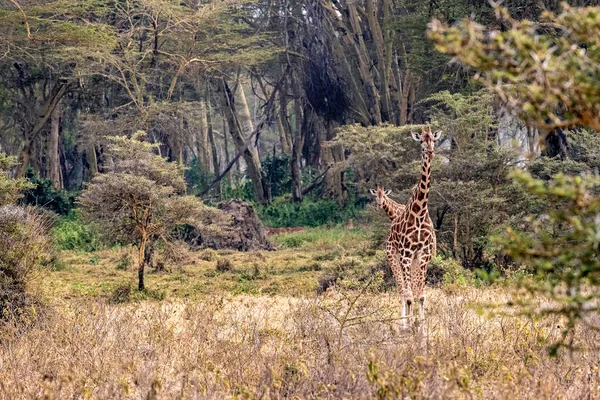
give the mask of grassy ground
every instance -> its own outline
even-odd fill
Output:
[[[122,305],[110,301],[123,282],[135,283],[135,272],[121,261],[127,250],[111,250],[91,254],[65,253],[64,268],[39,277],[37,285],[51,305],[47,316],[25,330],[10,326],[0,332],[0,398],[188,399],[203,398],[312,398],[509,399],[600,399],[598,333],[586,327],[579,328],[573,342],[580,350],[550,358],[546,347],[559,336],[561,321],[550,317],[536,320],[490,313],[481,305],[510,299],[509,291],[500,285],[476,287],[461,281],[429,290],[423,335],[414,327],[402,331],[399,320],[400,300],[395,292],[381,292],[381,278],[371,272],[381,255],[371,250],[366,232],[318,229],[276,237],[280,251],[259,253],[211,252],[193,253],[188,263],[170,273],[148,274],[147,285],[152,290],[143,296],[134,294]],[[345,278],[321,296],[315,293],[321,277],[337,273]],[[230,259],[234,272],[216,272],[216,265],[219,260]]]
[[[252,294],[299,296],[314,295],[319,278],[349,266],[353,269],[369,271],[378,259],[370,244],[367,232],[358,229],[351,231],[339,228],[326,229],[316,228],[300,232],[283,234],[273,237],[279,251],[259,251],[246,253],[222,250],[217,252],[210,250],[191,253],[183,265],[172,267],[170,272],[147,272],[146,283],[150,295],[161,298],[190,297],[224,293],[237,294],[243,293]],[[128,259],[133,252],[129,249],[112,249],[89,253],[69,251],[63,253],[59,270],[54,271],[39,280],[44,293],[50,298],[107,297],[119,286],[130,283],[133,288],[137,285],[137,271]],[[220,262],[231,267],[231,271],[219,272],[216,265]],[[379,260],[384,255],[380,251]]]

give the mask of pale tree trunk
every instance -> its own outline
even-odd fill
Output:
[[[236,148],[240,152],[245,146],[245,139],[242,133],[242,129],[233,102],[233,97],[225,81],[221,80],[219,83],[219,88],[223,111],[228,124],[229,130]],[[262,181],[261,168],[261,163],[256,150],[249,146],[242,154],[247,167],[247,173],[252,182],[257,202],[262,203],[266,202],[264,186]]]
[[[402,87],[402,96],[400,112],[400,125],[406,125],[408,122],[409,104],[410,86],[411,70],[406,66]]]
[[[60,118],[61,114],[60,109],[60,104],[58,104],[53,111],[51,118],[51,128],[47,143],[47,178],[52,181],[53,185],[56,190],[60,190],[64,189],[63,177],[60,162],[59,143],[60,139]]]
[[[358,61],[358,68],[362,79],[365,85],[368,97],[371,116],[376,125],[381,124],[382,120],[381,116],[380,99],[379,92],[375,84],[371,70],[377,71],[370,62],[370,57],[363,39],[363,34],[358,15],[357,6],[355,2],[347,3],[347,8],[349,20],[353,33],[353,38],[346,34],[343,35],[347,43],[351,44],[355,50]]]
[[[254,128],[251,115],[242,83],[238,78],[237,86],[238,96],[240,100],[241,108],[241,124],[244,132],[253,132]]]
[[[206,107],[206,124],[208,140],[209,140],[212,157],[213,172],[216,178],[220,173],[220,166],[218,154],[218,150],[215,139],[214,134],[212,119],[212,111],[210,101],[207,100]],[[217,191],[217,198],[221,200],[222,194],[222,187],[221,182],[219,182],[216,189]]]
[[[66,93],[68,88],[65,83],[56,83],[50,92],[41,108],[42,109],[37,121],[31,130],[25,132],[24,137],[23,146],[19,156],[19,165],[16,172],[16,178],[21,178],[25,176],[31,157],[34,141],[44,127],[54,111],[58,103]]]
[[[284,95],[281,90],[278,95],[280,104],[278,112],[276,115],[278,125],[278,129],[280,136],[280,141],[283,154],[290,154],[292,146],[290,142],[292,135],[288,119],[287,104],[287,100],[285,94]]]
[[[389,72],[387,60],[385,53],[386,50],[383,33],[377,17],[377,10],[374,4],[374,0],[365,0],[365,12],[375,47],[378,70],[379,70],[379,85],[381,93],[382,109],[384,119],[387,121],[391,120],[393,114],[391,106],[391,100],[389,92]]]
[[[302,121],[304,120],[302,105],[300,100],[296,99],[294,102],[295,122],[295,127],[292,144],[291,174],[292,184],[292,200],[295,202],[302,202],[303,198],[301,169],[300,165],[302,153],[302,149],[304,144],[303,127]],[[296,81],[296,89],[299,86]]]
[[[99,171],[98,166],[97,157],[95,147],[93,144],[90,144],[86,152],[87,162],[88,163],[90,179],[97,175]]]
[[[223,127],[224,147],[223,145],[224,155],[225,165],[228,165],[231,159],[229,151],[229,144],[227,132],[228,130],[227,122],[223,119]],[[230,168],[227,172],[227,179],[228,177],[230,187],[233,188],[234,186],[232,171]],[[236,162],[238,173],[240,170],[239,162]]]
[[[200,101],[200,125],[198,131],[197,130],[196,144],[198,159],[198,164],[202,171],[210,171],[209,141],[208,136],[208,124],[206,104],[204,100]]]

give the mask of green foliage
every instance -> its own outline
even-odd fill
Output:
[[[25,179],[10,179],[9,176],[10,170],[16,163],[16,159],[13,157],[9,157],[2,153],[0,153],[0,206],[2,206],[13,203],[18,199],[22,197],[22,191],[32,188],[34,186]]]
[[[58,248],[64,250],[73,250],[85,252],[91,252],[99,250],[102,246],[101,241],[90,225],[85,222],[73,214],[69,216],[61,218],[52,231],[52,235],[55,243]]]
[[[569,177],[559,173],[550,181],[535,179],[528,172],[516,171],[511,174],[516,183],[522,186],[527,193],[541,200],[545,207],[542,213],[529,216],[518,229],[508,228],[504,234],[495,238],[507,254],[525,265],[538,279],[522,279],[521,284],[527,291],[522,301],[529,313],[557,314],[566,318],[562,338],[552,349],[556,350],[569,337],[578,322],[582,320],[587,321],[587,315],[596,309],[595,303],[600,297],[600,197],[594,193],[600,186],[600,180],[597,176]],[[536,297],[539,293],[546,296],[553,301],[540,309]]]
[[[193,158],[188,167],[185,171],[185,179],[190,193],[197,194],[204,192],[216,177],[211,173],[203,169],[200,164],[198,158]]]
[[[303,203],[282,202],[276,201],[267,205],[257,205],[256,208],[262,222],[268,226],[275,227],[295,227],[299,226],[310,227],[314,227],[328,224],[345,223],[350,219],[355,219],[357,215],[361,214],[362,210],[351,204],[345,205],[341,205],[337,202],[330,200],[319,200],[313,201],[306,199]]]
[[[276,156],[270,155],[262,162],[262,168],[263,180],[267,186],[272,198],[278,197],[291,192],[291,170],[290,166],[291,158],[287,153],[282,155]]]
[[[465,286],[473,281],[473,275],[472,271],[466,269],[456,260],[452,258],[442,258],[440,255],[431,260],[428,272],[428,283],[434,281],[446,284],[455,284],[461,286]]]
[[[457,26],[449,27],[436,20],[430,23],[429,36],[435,43],[437,49],[472,67],[478,72],[477,79],[497,93],[502,101],[531,124],[548,127],[582,125],[600,130],[600,93],[597,76],[597,71],[600,60],[600,7],[573,8],[562,2],[562,13],[543,12],[540,23],[526,20],[517,21],[510,16],[508,10],[498,5],[494,5],[499,28],[486,29],[470,19],[464,19]]]
[[[66,215],[74,209],[75,196],[74,194],[70,194],[63,190],[58,191],[54,189],[52,181],[40,177],[33,169],[28,168],[26,176],[34,187],[26,191],[24,197],[23,202],[28,205],[38,206],[52,211],[60,215]]]

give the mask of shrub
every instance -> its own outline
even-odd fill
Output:
[[[61,219],[57,225],[52,231],[53,238],[58,248],[64,250],[75,250],[85,252],[91,252],[99,250],[102,246],[100,240],[90,227],[77,217],[71,216],[70,217]]]
[[[339,273],[335,272],[331,273],[327,273],[322,275],[318,280],[318,285],[316,289],[317,293],[318,294],[322,294],[326,292],[329,288],[334,286],[337,281],[340,277]]]
[[[25,192],[23,200],[25,204],[44,208],[52,211],[60,215],[67,215],[73,210],[75,195],[64,190],[58,190],[54,189],[52,181],[46,179],[40,178],[38,174],[29,168],[26,175],[30,182],[35,186]]]
[[[25,310],[36,304],[35,298],[28,291],[28,284],[35,271],[51,259],[51,243],[47,234],[49,222],[47,218],[33,209],[8,205],[0,208],[0,265],[0,316],[4,318],[11,316],[21,316]]]
[[[132,296],[132,285],[129,283],[125,284],[119,285],[113,289],[113,291],[109,297],[109,302],[117,304],[126,303],[130,301]]]
[[[356,207],[352,204],[346,205],[340,205],[337,201],[326,200],[310,201],[308,199],[301,203],[279,202],[276,201],[268,205],[257,205],[257,210],[261,219],[267,226],[274,227],[293,227],[297,226],[314,227],[334,223],[345,223],[349,219],[355,219],[357,213],[361,213],[362,209]]]
[[[222,258],[218,260],[217,259],[216,270],[219,272],[232,272],[234,268],[232,263],[230,259],[226,258]]]
[[[129,255],[125,255],[121,258],[120,258],[116,266],[116,269],[119,270],[128,270],[131,264],[131,260]]]
[[[437,256],[430,261],[426,279],[427,284],[434,285],[443,283],[452,284],[465,284],[473,278],[471,271],[464,268],[461,265],[457,260],[450,258],[442,258],[441,256]]]

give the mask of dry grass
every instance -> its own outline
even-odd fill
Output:
[[[194,255],[190,262],[170,273],[149,274],[147,285],[166,294],[166,301],[146,301],[140,296],[125,304],[110,304],[108,295],[119,285],[135,279],[134,270],[116,269],[126,250],[89,254],[65,253],[66,268],[48,273],[37,285],[49,304],[48,316],[26,329],[7,326],[0,332],[0,398],[94,399],[295,398],[403,398],[418,399],[459,398],[488,399],[522,398],[533,399],[600,399],[599,334],[585,327],[577,329],[574,344],[580,348],[576,353],[561,352],[557,358],[547,356],[547,347],[560,335],[560,320],[549,318],[536,320],[489,314],[479,305],[509,299],[507,290],[499,286],[477,288],[466,285],[449,285],[429,291],[423,336],[416,328],[402,332],[398,318],[401,303],[396,293],[379,293],[377,279],[370,284],[360,279],[374,261],[363,231],[344,234],[312,231],[277,239],[292,246],[273,253],[201,252]],[[318,277],[327,272],[343,270],[347,279],[321,296],[314,295]],[[235,271],[217,273],[216,262],[227,257]]]
[[[569,357],[566,353],[554,359],[547,356],[546,346],[557,333],[557,321],[549,320],[532,322],[521,318],[480,316],[472,306],[477,303],[506,296],[499,288],[491,291],[471,288],[453,295],[437,290],[430,291],[424,337],[414,331],[401,331],[397,320],[398,298],[394,294],[362,295],[350,310],[344,296],[352,298],[356,292],[330,292],[322,298],[303,299],[286,297],[228,296],[207,296],[204,300],[149,302],[117,306],[100,301],[77,299],[58,304],[48,319],[20,334],[6,330],[0,340],[0,396],[7,399],[32,398],[149,398],[153,399],[194,398],[493,398],[568,399],[600,398],[600,379],[597,354],[591,347],[599,343],[593,333],[580,329],[576,342],[583,350]],[[347,313],[345,328],[340,330],[340,322]]]

